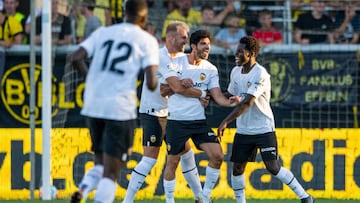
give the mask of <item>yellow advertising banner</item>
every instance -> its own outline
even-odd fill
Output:
[[[360,199],[360,129],[291,129],[277,129],[280,161],[284,167],[290,169],[298,180],[308,192],[317,198],[346,199]],[[58,198],[69,198],[72,192],[76,191],[83,175],[93,164],[93,156],[90,150],[91,145],[88,130],[84,128],[66,128],[64,129],[53,129],[51,136],[51,172],[52,180],[58,191]],[[30,129],[0,128],[0,199],[29,199],[30,195],[29,187],[30,179]],[[256,162],[248,164],[245,172],[246,176],[246,190],[247,198],[266,199],[295,199],[296,195],[290,189],[268,173],[261,161],[261,157],[258,154]],[[213,198],[234,198],[230,183],[231,167],[230,156],[235,129],[227,129],[221,143],[225,156],[225,160],[221,167],[220,178],[212,193]],[[140,191],[136,194],[136,199],[164,198],[162,175],[165,166],[166,156],[166,151],[164,143],[156,163]],[[126,168],[122,170],[121,174],[118,180],[116,197],[121,199],[124,197],[131,171],[141,159],[142,150],[141,141],[142,128],[138,128],[135,135],[133,151]],[[41,184],[42,130],[37,128],[35,137],[36,195],[38,197]],[[175,198],[193,198],[192,193],[183,177],[180,166],[176,172],[176,185]],[[205,182],[205,170],[207,163],[207,156],[202,152],[194,148],[201,181]]]

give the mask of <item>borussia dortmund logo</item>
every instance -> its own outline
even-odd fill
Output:
[[[272,89],[271,94],[271,102],[275,103],[280,102],[284,100],[289,97],[293,86],[295,84],[295,80],[293,71],[292,67],[288,64],[288,62],[280,58],[276,58],[278,59],[263,62],[265,68],[266,66],[271,76],[271,85]]]

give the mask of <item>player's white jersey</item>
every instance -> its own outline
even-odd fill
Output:
[[[228,87],[228,92],[233,95],[237,95],[243,98],[245,94],[253,95],[256,99],[254,104],[248,110],[238,117],[236,121],[237,133],[250,135],[271,132],[275,130],[274,118],[273,113],[270,106],[271,86],[270,76],[264,67],[256,63],[256,65],[251,69],[249,73],[245,74],[241,72],[243,67],[235,66],[231,72],[230,79],[230,83]]]
[[[107,27],[102,27],[93,32],[92,35],[79,45],[87,51],[88,56],[92,59],[90,67],[86,79],[86,86],[84,94],[84,105],[80,114],[91,117],[115,120],[125,120],[134,119],[138,116],[136,110],[137,104],[136,83],[140,69],[152,65],[158,65],[159,61],[158,46],[157,40],[151,35],[138,26],[128,23],[122,23]]]
[[[209,90],[213,88],[219,87],[219,80],[218,71],[216,67],[212,64],[206,60],[202,60],[199,66],[189,64],[187,56],[186,55],[173,59],[172,62],[167,67],[163,67],[159,68],[160,71],[165,79],[174,76],[178,77],[180,79],[191,78],[194,84],[194,88],[202,90]],[[205,111],[198,98],[185,97],[185,96],[178,94],[174,94],[169,96],[168,103],[168,109],[169,113],[168,118],[170,120],[187,120],[191,121],[196,120],[205,120]]]
[[[161,96],[160,91],[160,81],[163,80],[161,74],[158,69],[157,73],[158,83],[158,85],[155,91],[151,91],[147,88],[146,87],[146,77],[145,77],[142,89],[140,104],[139,111],[141,113],[146,113],[150,115],[161,117],[166,117],[168,114],[167,103],[167,99],[169,98]],[[159,68],[162,67],[167,67],[169,63],[170,64],[172,60],[169,53],[167,48],[164,45],[159,51],[159,55],[160,59],[159,64]],[[180,52],[178,53],[177,53],[175,57],[177,57],[185,55],[184,53]]]

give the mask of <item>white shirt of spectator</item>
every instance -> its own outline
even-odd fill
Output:
[[[128,120],[137,118],[137,89],[136,84],[140,69],[152,65],[158,65],[159,61],[159,56],[158,52],[159,48],[157,40],[151,35],[138,26],[128,23],[123,23],[107,27],[101,27],[94,31],[92,35],[79,45],[87,51],[88,56],[92,59],[86,81],[86,85],[84,95],[84,105],[80,113],[90,117],[116,120]]]
[[[242,73],[242,66],[237,66],[232,69],[230,76],[230,83],[228,87],[228,92],[233,95],[237,95],[243,98],[247,94],[253,95],[256,99],[254,104],[246,111],[240,116],[236,120],[237,133],[241,134],[252,135],[265,133],[269,132],[273,132],[275,129],[274,118],[272,110],[270,106],[271,87],[270,76],[264,67],[258,64],[256,64],[249,73],[245,74]]]

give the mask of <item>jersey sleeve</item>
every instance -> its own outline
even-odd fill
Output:
[[[210,80],[208,86],[209,91],[211,89],[220,87],[219,82],[219,76],[217,68],[214,65],[214,68],[210,75]]]
[[[159,71],[162,76],[163,80],[165,80],[170,77],[175,76],[177,77],[177,73],[175,69],[175,64],[173,62],[169,62],[169,63],[165,65],[165,64],[159,67]]]
[[[100,38],[97,38],[101,36],[100,34],[103,29],[102,27],[96,30],[87,38],[82,42],[81,41],[80,46],[84,48],[86,50],[87,54],[88,57],[90,58],[94,55],[96,40]]]
[[[234,78],[236,74],[235,74],[239,68],[238,67],[234,67],[231,72],[230,75],[230,80],[227,90],[230,94],[235,95],[239,94],[238,93],[238,90],[236,89],[238,89],[235,83],[235,78]]]
[[[145,46],[144,44],[145,55],[142,61],[142,68],[145,68],[149,66],[155,65],[159,65],[159,46],[157,41],[154,37],[149,34],[148,36],[147,34],[148,39],[146,41]]]

